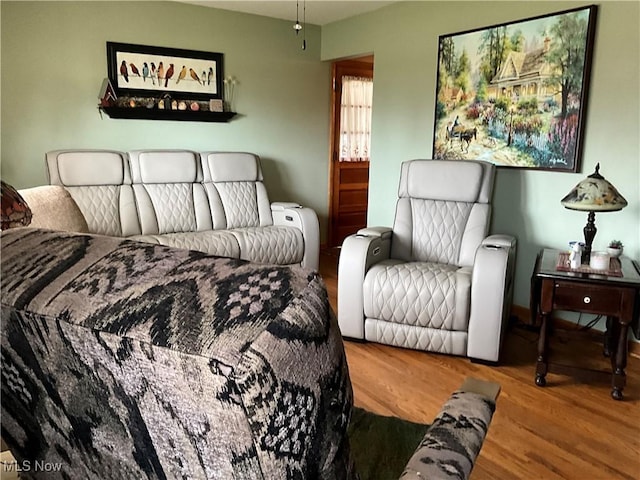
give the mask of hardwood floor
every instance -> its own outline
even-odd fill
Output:
[[[564,375],[548,373],[546,387],[536,387],[534,381],[537,334],[517,324],[507,333],[502,361],[497,367],[472,363],[465,358],[409,350],[370,343],[344,341],[356,405],[380,414],[396,416],[418,422],[429,423],[452,392],[469,376],[498,382],[502,388],[489,432],[471,476],[473,480],[553,479],[608,480],[621,479],[640,480],[640,359],[630,356],[627,371],[627,383],[624,401],[614,401],[610,396],[610,376],[586,371]],[[553,358],[575,363],[575,359],[593,369],[609,369],[609,360],[603,357],[601,343],[582,337],[575,341],[573,334],[553,336],[550,343]],[[336,311],[338,249],[322,252],[320,271],[326,283],[332,305]]]

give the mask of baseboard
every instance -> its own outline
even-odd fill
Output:
[[[530,312],[529,308],[518,305],[513,304],[511,308],[511,315],[517,317],[522,323],[526,324],[530,324],[531,322],[530,316]]]
[[[531,325],[531,313],[529,308],[513,304],[511,310],[511,314],[519,319],[522,324]],[[628,343],[628,354],[634,357],[640,358],[640,343],[631,339]],[[561,318],[553,317],[553,322],[564,328],[569,328],[576,325],[575,323]]]

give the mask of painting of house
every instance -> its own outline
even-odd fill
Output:
[[[459,104],[465,97],[465,93],[463,89],[456,87],[451,88],[446,88],[443,93],[443,97],[448,104],[452,106]]]
[[[552,75],[552,67],[546,57],[550,49],[551,40],[547,36],[542,47],[526,52],[510,51],[497,75],[491,81],[488,88],[488,97],[495,99],[502,97],[517,98],[536,98],[539,103],[551,99],[559,100],[555,85],[549,85],[549,80]]]
[[[483,159],[504,167],[536,168],[565,171],[577,171],[580,162],[583,129],[595,20],[594,8],[587,7],[550,15],[454,34],[440,36],[439,45],[437,97],[434,136],[434,157],[449,159]],[[453,97],[451,93],[463,90],[467,95]]]

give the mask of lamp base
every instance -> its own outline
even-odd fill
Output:
[[[591,210],[588,214],[588,220],[586,225],[583,230],[585,241],[585,247],[583,251],[581,260],[583,264],[589,264],[592,247],[593,240],[597,232],[595,224],[595,213]]]

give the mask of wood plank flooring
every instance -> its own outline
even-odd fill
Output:
[[[452,392],[469,376],[498,382],[502,389],[489,433],[471,476],[472,480],[557,479],[591,480],[640,479],[640,359],[630,356],[627,371],[627,385],[621,403],[610,398],[610,377],[587,371],[564,375],[548,373],[546,387],[536,387],[534,381],[537,333],[515,325],[508,333],[505,340],[503,360],[498,366],[475,364],[464,358],[409,350],[370,343],[345,342],[345,346],[356,405],[380,414],[396,416],[418,422],[429,423]],[[573,335],[553,336],[550,345],[555,359],[601,369],[609,369],[609,360],[603,357],[601,343],[585,338],[574,340]],[[332,305],[336,309],[338,249],[322,252],[320,271],[326,283]]]

